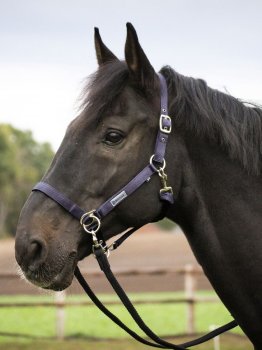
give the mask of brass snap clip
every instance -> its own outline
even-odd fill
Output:
[[[166,173],[165,173],[163,168],[160,168],[158,174],[160,178],[162,185],[163,186],[161,190],[160,188],[160,194],[168,192],[172,194],[173,194],[173,190],[172,187],[167,185],[168,178]]]
[[[164,170],[166,166],[166,162],[164,158],[163,160],[162,167],[161,165],[158,169],[154,164],[153,162],[154,158],[154,155],[152,155],[150,159],[150,164],[157,172],[159,176],[161,181],[162,187],[160,190],[160,194],[168,192],[172,194],[173,194],[173,190],[172,187],[167,185],[168,179],[168,177]]]

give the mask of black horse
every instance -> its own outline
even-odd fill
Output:
[[[102,221],[101,232],[105,240],[133,226],[138,226],[167,217],[181,226],[197,259],[221,299],[253,344],[256,350],[262,350],[262,241],[261,237],[262,217],[262,192],[261,169],[262,135],[262,110],[255,106],[247,106],[237,99],[208,87],[204,81],[182,76],[167,66],[160,70],[168,84],[169,111],[173,124],[167,147],[166,168],[176,201],[171,205],[160,200],[158,194],[160,185],[158,176],[154,177],[124,201]],[[96,208],[135,176],[148,162],[152,153],[158,128],[160,96],[159,79],[141,47],[132,24],[127,24],[127,36],[125,48],[125,61],[121,61],[103,44],[97,28],[95,32],[95,45],[99,68],[91,78],[84,95],[81,114],[69,125],[63,141],[43,181],[55,187],[81,206],[90,210]],[[16,258],[28,280],[44,288],[59,290],[70,285],[77,262],[91,253],[91,237],[82,228],[77,221],[52,200],[39,192],[34,192],[29,197],[21,213],[16,236]]]

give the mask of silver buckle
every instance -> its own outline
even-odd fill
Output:
[[[161,114],[160,117],[159,123],[160,131],[167,134],[170,134],[172,129],[172,125],[171,122],[172,124],[171,118],[167,115]],[[163,126],[163,121],[164,119],[168,120],[170,122],[170,126],[169,127],[165,126]]]

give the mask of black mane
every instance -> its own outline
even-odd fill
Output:
[[[168,66],[162,68],[161,73],[166,77],[171,98],[170,99],[170,114],[175,117],[175,122],[177,126],[181,126],[190,130],[201,137],[204,137],[212,142],[219,143],[227,152],[231,158],[237,159],[248,172],[256,174],[260,174],[261,168],[262,142],[262,109],[255,105],[251,106],[247,106],[241,101],[229,95],[208,87],[205,81],[184,76],[176,72]]]
[[[169,113],[174,120],[175,125],[190,130],[199,136],[205,138],[222,146],[232,159],[238,160],[247,171],[255,174],[259,174],[261,170],[262,140],[262,109],[257,106],[248,106],[239,100],[229,95],[208,87],[205,81],[184,76],[176,72],[168,66],[161,68],[161,72],[165,77],[168,83],[169,95]],[[121,61],[112,61],[111,63],[101,66],[91,77],[87,86],[83,92],[83,98],[82,109],[84,113],[96,115],[96,121],[98,121],[105,111],[109,112],[113,104],[128,81],[129,74],[125,62]]]

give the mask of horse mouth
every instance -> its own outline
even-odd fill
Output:
[[[28,281],[35,285],[44,289],[52,290],[57,291],[61,291],[65,289],[71,285],[74,275],[74,271],[77,264],[78,259],[76,258],[76,254],[69,256],[64,263],[57,273],[49,273],[49,269],[44,266],[40,267],[37,271],[27,271],[24,275]]]
[[[42,286],[42,288],[57,291],[61,291],[65,289],[71,285],[74,275],[74,271],[75,267],[69,266],[66,265],[52,280],[49,285]]]

